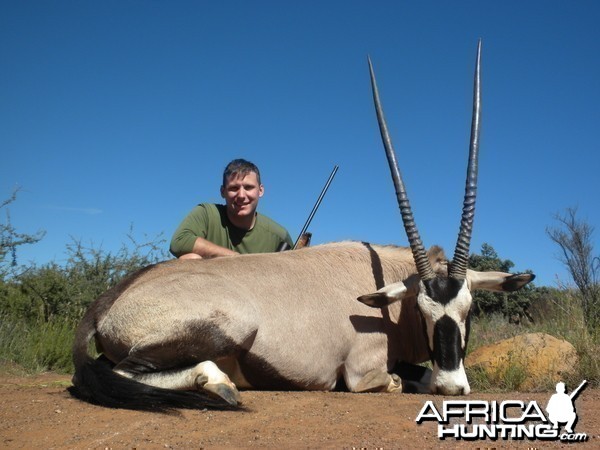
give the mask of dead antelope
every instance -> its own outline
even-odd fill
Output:
[[[427,392],[456,395],[470,393],[463,363],[468,337],[472,290],[513,291],[533,280],[530,274],[485,273],[467,270],[468,255],[475,201],[480,114],[480,46],[476,63],[474,112],[466,191],[459,236],[453,260],[448,263],[441,249],[434,247],[426,253],[415,225],[382,112],[372,66],[370,70],[376,110],[410,248],[372,245],[358,242],[341,242],[274,254],[257,254],[207,260],[171,261],[147,267],[102,295],[90,306],[77,329],[73,353],[75,369],[72,392],[79,397],[105,406],[156,410],[171,407],[234,407],[241,401],[238,389],[331,390],[343,383],[351,392],[380,391],[402,391],[402,380],[392,371],[401,363],[418,364],[432,359],[433,367]],[[93,338],[102,355],[94,360],[88,353],[88,344]]]

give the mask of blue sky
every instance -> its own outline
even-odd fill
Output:
[[[569,280],[544,229],[555,224],[553,215],[575,205],[580,217],[596,227],[600,222],[597,198],[600,161],[600,1],[507,1],[302,1],[169,1],[1,1],[0,6],[0,150],[0,198],[7,198],[17,185],[23,189],[10,208],[11,220],[20,232],[47,231],[41,243],[19,249],[19,262],[65,262],[67,245],[73,237],[111,251],[120,248],[132,223],[137,236],[170,235],[189,210],[199,202],[218,202],[222,169],[231,158],[244,157],[260,166],[266,193],[258,209],[284,225],[295,239],[335,163],[341,167],[311,226],[314,243],[351,239],[384,244],[407,245],[373,110],[366,59],[372,57],[389,126],[424,245],[440,244],[452,255],[459,226],[471,119],[472,79],[477,39],[482,38],[483,117],[478,196],[472,250],[478,252],[483,242],[491,243],[501,257],[513,260],[516,270],[532,269],[538,276],[537,285],[552,285]],[[595,234],[596,253],[600,247],[598,229]]]

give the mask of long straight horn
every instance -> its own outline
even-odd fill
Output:
[[[369,57],[369,65],[371,82],[374,102],[381,135],[396,193],[397,199],[405,229],[419,275],[424,280],[433,279],[435,276],[419,235],[414,219],[403,181],[398,166],[395,154],[379,98],[373,67]]]
[[[465,279],[469,257],[469,251],[474,217],[477,187],[478,158],[480,129],[481,123],[481,95],[480,70],[481,48],[481,40],[479,40],[477,49],[476,64],[474,82],[474,89],[473,110],[469,156],[465,193],[460,229],[453,260],[450,266],[449,273],[449,277],[460,280]]]

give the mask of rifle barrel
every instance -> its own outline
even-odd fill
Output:
[[[299,235],[292,249],[296,249],[297,246],[302,235],[305,233],[322,201],[339,167],[338,165],[335,165],[331,173],[314,206],[310,214]]]
[[[584,386],[586,383],[587,385],[587,380],[583,380],[583,382],[573,391],[571,393],[569,396],[572,400]]]

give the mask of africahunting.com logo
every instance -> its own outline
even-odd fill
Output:
[[[588,440],[587,433],[577,433],[573,430],[577,422],[577,415],[574,402],[588,381],[584,380],[578,387],[569,394],[566,393],[565,384],[559,381],[556,386],[556,393],[552,395],[543,410],[536,401],[525,402],[518,400],[493,401],[473,400],[445,400],[440,409],[431,401],[427,401],[416,418],[417,425],[427,421],[434,421],[438,423],[438,435],[439,439],[473,440],[496,439],[533,440],[558,440],[566,442],[584,442]]]

